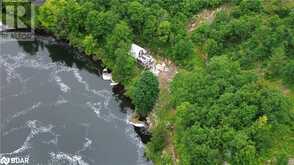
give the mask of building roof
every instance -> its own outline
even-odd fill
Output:
[[[142,51],[143,51],[144,54],[147,53],[147,50],[146,50],[138,45],[134,44],[131,45],[131,50],[130,51],[133,57],[137,59],[139,55],[139,52]]]
[[[133,43],[131,46],[130,52],[133,57],[142,65],[148,68],[149,68],[150,71],[156,75],[160,74],[159,73],[159,69],[156,66],[156,62],[150,54],[148,54],[147,50],[141,47],[140,46]],[[140,55],[141,50],[142,52]]]

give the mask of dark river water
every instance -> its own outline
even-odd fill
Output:
[[[153,164],[145,159],[144,154],[144,146],[140,140],[133,127],[128,123],[127,119],[131,111],[126,101],[120,95],[115,93],[109,83],[111,82],[102,80],[98,73],[96,64],[73,49],[55,41],[49,37],[39,37],[35,42],[0,41],[1,46],[0,67],[0,85],[1,123],[0,158],[3,157],[9,158],[14,157],[22,158],[24,157],[29,158],[29,165],[39,164],[50,165],[50,164],[67,165],[134,165]]]

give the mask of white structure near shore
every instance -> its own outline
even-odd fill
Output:
[[[150,54],[147,50],[143,48],[138,45],[134,44],[132,44],[131,47],[130,52],[132,56],[133,57],[135,58],[137,62],[143,66],[148,69],[153,73],[156,75],[160,74],[159,73],[159,72],[156,68],[156,61]]]
[[[152,72],[154,75],[159,76],[159,73],[162,72],[167,72],[168,70],[168,69],[165,64],[166,63],[159,64],[159,63],[157,64],[156,60],[150,55],[149,51],[143,48],[138,45],[133,43],[131,46],[130,53],[133,58],[136,59],[137,62],[145,68]],[[118,83],[113,81],[112,78],[112,74],[105,68],[102,73],[102,77],[104,80],[108,80],[112,81],[111,85],[113,86],[118,84]]]

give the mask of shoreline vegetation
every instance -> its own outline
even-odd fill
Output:
[[[109,1],[91,0],[86,1],[72,0],[48,0],[37,9],[37,27],[48,31],[58,38],[67,40],[72,46],[84,51],[87,55],[101,60],[112,72],[114,80],[124,85],[126,92],[135,105],[135,111],[142,116],[146,117],[151,124],[152,139],[146,146],[146,155],[156,164],[168,165],[177,164],[185,165],[230,164],[286,164],[294,158],[294,61],[294,2],[290,0],[241,0],[181,1],[177,4],[167,1],[143,1],[139,0],[127,1],[113,0]],[[170,60],[175,67],[174,73],[168,80],[156,77],[136,63],[129,53],[130,47],[133,42],[150,49],[154,58]]]

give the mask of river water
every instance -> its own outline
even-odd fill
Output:
[[[127,119],[131,112],[129,105],[120,95],[114,93],[109,81],[104,81],[99,75],[97,69],[97,64],[82,55],[75,50],[49,37],[43,37],[39,36],[35,41],[28,41],[24,42],[14,41],[5,42],[0,40],[1,49],[0,64],[0,86],[1,122],[0,157],[10,158],[14,157],[21,158],[29,158],[29,165],[39,164],[50,165],[50,164],[67,165],[128,165],[153,164],[144,158],[144,146],[132,126],[128,123]]]

